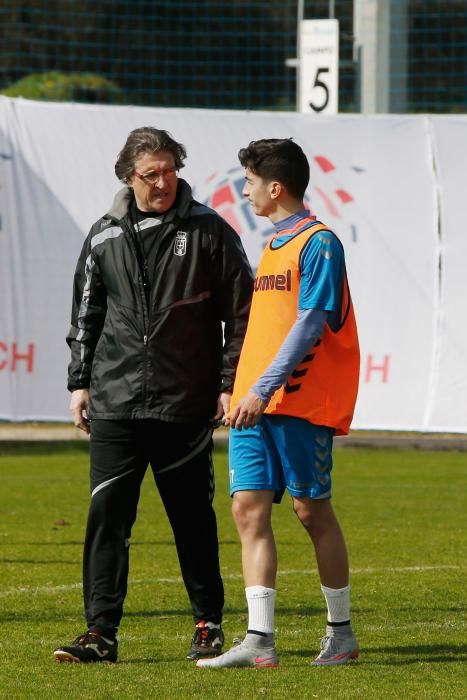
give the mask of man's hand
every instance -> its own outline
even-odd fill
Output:
[[[89,393],[87,389],[76,389],[71,393],[70,410],[72,414],[74,425],[88,434],[90,433],[90,428],[89,421],[87,414],[89,399]]]
[[[226,392],[222,392],[218,398],[217,405],[217,409],[216,413],[213,418],[214,421],[222,421],[223,425],[228,425],[228,421],[226,418],[230,409],[231,394]]]
[[[258,423],[268,404],[263,401],[253,392],[249,391],[244,398],[242,398],[236,406],[230,417],[230,426],[239,430],[255,426]]]

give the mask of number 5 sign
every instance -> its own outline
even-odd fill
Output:
[[[338,110],[338,79],[339,57],[339,28],[338,21],[333,19],[325,20],[304,20],[300,23],[299,52],[299,60],[298,103],[300,112],[309,112],[335,114]]]

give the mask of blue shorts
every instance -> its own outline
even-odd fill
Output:
[[[332,450],[334,429],[328,427],[315,425],[303,419],[284,415],[263,415],[255,427],[240,430],[231,429],[229,440],[229,458],[230,494],[245,490],[272,490],[276,492],[275,502],[280,502],[285,489],[293,496],[317,499],[326,499],[331,497]]]

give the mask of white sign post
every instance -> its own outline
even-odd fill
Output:
[[[338,110],[338,81],[339,59],[339,20],[331,19],[323,20],[303,20],[300,24],[298,82],[298,111],[306,113],[319,113],[336,114]]]

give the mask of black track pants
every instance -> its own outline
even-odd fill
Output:
[[[182,574],[196,622],[201,619],[220,623],[224,599],[223,583],[220,575],[216,518],[212,505],[214,490],[214,476],[212,462],[212,431],[207,425],[182,425],[153,420],[132,420],[128,421],[92,420],[91,425],[91,500],[84,548],[83,577],[85,615],[89,628],[99,628],[110,633],[116,631],[121,620],[126,593],[129,565],[129,540],[136,515],[141,485],[146,469],[150,465],[173,531]]]

